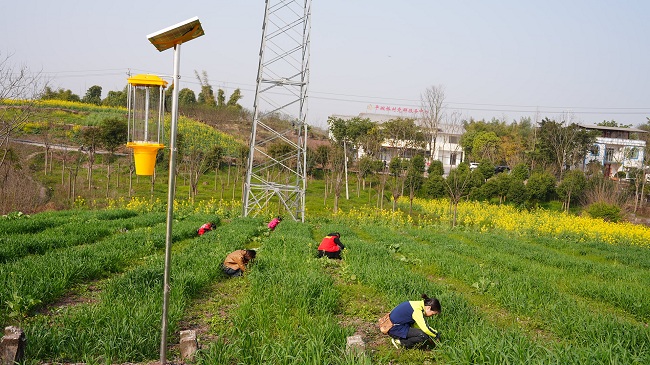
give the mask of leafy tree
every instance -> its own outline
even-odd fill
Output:
[[[225,107],[225,91],[221,89],[218,89],[217,94],[216,101],[216,105],[218,108],[222,108]]]
[[[482,176],[483,180],[487,180],[495,174],[495,167],[493,163],[488,159],[483,159],[479,164],[477,170]]]
[[[201,86],[201,91],[198,96],[197,103],[211,107],[216,107],[217,105],[213,89],[209,82],[207,73],[204,69],[201,76],[195,69],[195,74]]]
[[[97,85],[94,85],[89,88],[84,96],[81,101],[84,103],[90,104],[101,105],[102,101],[101,95],[102,91],[102,87]]]
[[[436,199],[445,197],[447,195],[446,190],[445,180],[442,175],[430,174],[427,179],[425,179],[424,183],[420,191],[420,195],[426,198]]]
[[[126,119],[113,118],[111,119],[106,119],[101,122],[99,126],[100,134],[100,145],[109,152],[109,157],[106,164],[107,168],[107,174],[106,193],[108,197],[110,187],[111,173],[111,164],[114,158],[114,155],[117,148],[125,143],[127,139],[128,128]]]
[[[580,198],[586,186],[586,179],[584,173],[580,170],[574,169],[566,172],[562,180],[558,185],[557,190],[558,196],[564,200],[563,204],[566,212],[568,212],[570,207],[571,199],[573,198],[575,199]]]
[[[508,135],[508,127],[505,122],[493,118],[490,122],[478,121],[471,119],[468,121],[464,121],[463,125],[465,132],[461,138],[460,143],[466,155],[471,158],[476,158],[477,154],[479,159],[484,158],[474,149],[475,145],[475,139],[479,138],[480,136],[491,135],[490,133],[498,137]],[[485,144],[485,140],[484,142],[479,142],[479,146]]]
[[[409,215],[412,211],[413,200],[416,192],[420,189],[423,184],[424,179],[423,174],[425,168],[425,164],[424,159],[421,155],[416,155],[411,159],[406,175],[405,184],[409,191],[409,199],[410,203],[409,208]]]
[[[432,160],[428,169],[428,174],[431,175],[437,175],[441,176],[444,175],[444,167],[442,161],[437,160]]]
[[[555,166],[556,176],[561,178],[565,169],[570,166],[576,165],[583,161],[589,149],[595,142],[596,135],[594,131],[588,131],[574,123],[567,125],[544,118],[540,124],[539,133],[539,141],[538,146],[542,157]]]
[[[404,160],[398,157],[396,157],[390,160],[389,167],[390,174],[392,177],[392,181],[391,190],[393,199],[392,206],[393,211],[397,211],[397,202],[399,198],[402,194],[402,190],[404,181],[402,177],[404,169],[406,168],[406,164]]]
[[[91,189],[92,185],[92,179],[93,165],[94,165],[97,147],[100,146],[102,139],[102,130],[98,127],[93,126],[89,127],[85,127],[82,131],[80,136],[83,144],[81,148],[83,152],[87,153],[88,157],[88,189]]]
[[[241,90],[238,88],[233,91],[233,92],[227,102],[225,106],[238,109],[242,109],[242,107],[239,103],[239,100],[241,100],[243,96],[241,94]]]
[[[338,212],[338,208],[344,174],[345,157],[343,148],[339,145],[335,145],[330,151],[329,156],[329,160],[332,170],[332,175],[334,191],[334,201],[333,212],[336,213]]]
[[[332,138],[331,142],[341,147],[345,156],[343,165],[344,169],[346,185],[346,198],[349,198],[348,194],[347,177],[347,164],[349,153],[358,150],[360,137],[368,133],[375,125],[367,118],[363,119],[357,117],[349,119],[331,117],[327,119]],[[335,189],[335,191],[340,191],[340,189]]]
[[[457,168],[451,170],[449,174],[445,180],[445,184],[448,196],[449,196],[452,207],[452,216],[451,223],[452,227],[456,227],[458,205],[461,199],[469,195],[471,187],[471,172],[467,163],[460,163]]]
[[[314,173],[316,164],[316,153],[314,149],[307,147],[306,152],[306,159],[305,170],[306,174],[312,178],[313,178]]]
[[[500,137],[500,141],[499,145],[500,149],[500,154],[508,166],[515,166],[520,163],[523,163],[525,159],[526,142],[522,136],[515,134],[517,130],[513,128],[512,134]]]
[[[529,192],[526,186],[522,180],[515,179],[511,179],[507,194],[507,201],[508,201],[516,206],[523,206],[529,199]]]
[[[499,159],[499,153],[498,155],[501,139],[493,132],[478,132],[473,140],[472,153],[475,160],[485,159],[493,163]]]
[[[217,167],[217,163],[220,159],[214,157],[218,155],[216,150],[217,146],[222,149],[221,156],[237,156],[239,163],[244,164],[247,148],[230,136],[220,132],[213,128],[199,122],[193,121],[181,116],[178,124],[177,147],[178,153],[177,153],[179,164],[177,164],[178,170],[183,169],[189,178],[190,189],[188,195],[190,199],[194,199],[198,192],[199,180],[206,172]],[[169,165],[168,160],[162,166]],[[164,154],[165,159],[170,154]]]
[[[270,144],[267,148],[267,151],[270,156],[278,160],[284,159],[289,154],[293,155],[295,150],[295,149],[288,144],[284,142],[278,142]]]
[[[615,120],[607,121],[605,120],[602,122],[597,123],[598,126],[616,127],[621,128],[629,128],[632,126],[630,125],[626,125],[617,123]]]
[[[102,104],[107,106],[122,107],[127,107],[127,103],[128,95],[127,86],[121,91],[109,91],[106,98],[102,102]]]
[[[81,98],[68,89],[67,90],[60,88],[54,91],[50,87],[46,87],[41,98],[43,100],[59,100],[76,102],[80,102]]]
[[[367,178],[380,171],[383,169],[383,161],[374,160],[371,156],[365,155],[359,160],[358,164],[359,176],[362,181],[364,190],[365,188],[365,183]]]
[[[405,157],[405,152],[410,149],[418,149],[424,146],[425,142],[425,137],[421,130],[421,128],[416,125],[413,119],[396,118],[382,124],[384,137],[385,137],[389,145],[398,150],[397,157]]]
[[[530,176],[526,185],[527,191],[528,189],[529,199],[535,202],[546,202],[550,200],[551,196],[555,191],[555,179],[553,175],[547,172],[536,172]]]
[[[515,165],[511,171],[509,175],[512,175],[513,178],[518,180],[523,181],[527,180],[529,176],[529,169],[527,165],[523,163],[518,163],[520,164]]]
[[[358,147],[363,147],[364,153],[374,158],[378,158],[380,154],[381,147],[384,140],[384,135],[381,127],[377,125],[373,124],[369,129],[365,128],[364,124],[370,122],[369,118],[365,121],[358,127],[362,129],[362,132],[357,139]]]
[[[499,199],[499,205],[505,202],[511,183],[513,179],[511,174],[499,174],[492,178],[487,180],[485,184],[480,187],[481,192],[481,196],[487,199],[498,197]]]
[[[188,88],[184,88],[179,91],[178,99],[179,105],[186,106],[191,106],[196,104],[197,102],[196,97],[194,91]]]
[[[99,127],[100,133],[99,137],[101,146],[112,154],[116,151],[118,147],[125,144],[127,140],[127,131],[128,129],[126,120],[118,118],[112,118],[101,121]]]

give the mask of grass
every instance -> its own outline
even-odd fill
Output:
[[[202,346],[193,363],[202,364],[304,364],[389,364],[618,363],[641,364],[650,361],[649,305],[650,261],[645,247],[606,244],[592,240],[516,235],[429,223],[408,224],[400,218],[378,219],[362,215],[312,216],[305,224],[286,220],[268,235],[263,218],[243,219],[215,204],[179,205],[174,225],[170,343],[171,356],[176,360],[179,330],[198,327]],[[30,345],[27,363],[62,362],[113,363],[153,361],[158,355],[164,237],[160,211],[147,213],[143,206],[134,210],[75,210],[0,221],[0,228],[10,240],[34,231],[34,222],[41,222],[54,241],[65,238],[71,242],[86,234],[83,229],[65,229],[90,223],[109,227],[107,235],[79,244],[53,246],[48,250],[0,263],[0,313],[5,323],[18,323],[26,329]],[[377,319],[403,300],[417,300],[423,292],[441,299],[443,314],[427,319],[432,327],[440,331],[443,338],[434,350],[396,350],[376,328]],[[257,248],[258,258],[244,278],[228,279],[220,273],[220,262],[229,251],[243,248]],[[333,231],[341,232],[346,248],[342,262],[315,258],[315,249],[322,236]],[[364,355],[348,354],[345,349],[347,336],[358,334],[367,342]],[[219,228],[197,238],[196,227],[218,216]]]

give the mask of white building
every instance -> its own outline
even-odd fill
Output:
[[[433,133],[434,137],[431,142],[426,144],[423,148],[414,148],[408,147],[408,141],[399,141],[387,140],[383,142],[378,158],[387,162],[387,163],[401,151],[403,158],[410,158],[419,153],[423,153],[426,157],[426,166],[428,167],[431,161],[436,160],[441,161],[447,174],[451,168],[457,167],[463,160],[463,150],[459,143],[461,137],[464,132],[462,125],[440,124],[437,133]],[[357,116],[332,115],[333,118],[347,119],[357,118],[368,119],[372,122],[380,124],[399,118],[405,118],[396,115],[367,113],[361,113]],[[362,148],[358,151],[358,159],[365,154]],[[417,118],[414,118],[416,125],[422,125]]]
[[[643,130],[634,128],[628,128],[612,127],[592,125],[579,125],[588,130],[598,131],[600,135],[596,139],[595,143],[587,154],[584,163],[587,164],[592,161],[597,161],[601,163],[604,168],[604,172],[605,176],[614,177],[618,171],[626,172],[631,168],[643,168],[644,155],[646,144],[644,140],[636,139],[632,139],[634,134],[647,133]]]

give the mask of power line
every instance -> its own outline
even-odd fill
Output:
[[[650,115],[650,107],[607,107],[573,106],[527,105],[480,103],[450,101],[445,103],[448,109],[463,111],[514,113],[533,113],[550,114],[565,113],[599,115],[613,114],[618,115]],[[383,103],[392,106],[405,106],[415,108],[421,108],[420,100],[405,98],[396,98],[381,96],[349,94],[310,90],[310,99],[318,100],[365,104]],[[57,78],[73,78],[103,76],[116,76],[124,74],[129,70],[146,73],[159,74],[150,70],[127,68],[116,68],[114,69],[79,70],[53,71],[41,71],[40,74],[49,74]],[[254,92],[255,85],[214,79],[213,83],[230,85],[243,91]],[[194,81],[194,75],[181,75],[183,84],[187,84],[200,86],[200,82]]]

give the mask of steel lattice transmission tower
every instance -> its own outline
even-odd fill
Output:
[[[244,216],[254,216],[267,210],[277,207],[278,213],[286,212],[296,220],[304,221],[305,211],[307,132],[307,96],[309,76],[311,0],[266,0],[253,114],[253,121],[246,179],[244,188],[243,205]]]

